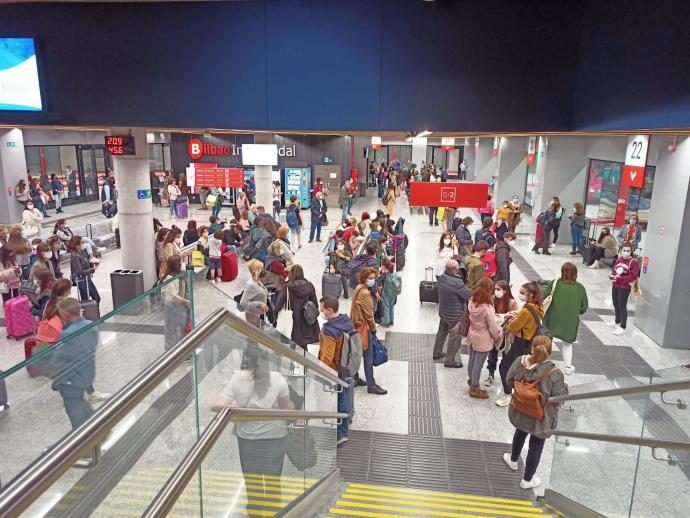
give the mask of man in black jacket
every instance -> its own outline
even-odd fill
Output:
[[[446,264],[445,273],[437,278],[439,301],[438,308],[440,320],[433,351],[433,359],[438,360],[444,356],[443,348],[448,337],[448,347],[445,356],[444,367],[459,368],[464,366],[461,361],[456,361],[456,356],[461,346],[461,337],[449,335],[449,331],[459,322],[467,308],[467,303],[473,292],[464,284],[461,276],[459,263],[452,258]]]
[[[503,241],[498,241],[495,248],[496,266],[497,268],[495,276],[493,280],[497,282],[501,280],[508,282],[510,285],[510,265],[512,261],[510,254],[513,242],[516,238],[515,234],[511,232],[505,232]]]
[[[310,205],[311,217],[311,223],[309,243],[313,242],[315,235],[317,242],[321,242],[320,235],[321,237],[321,230],[322,224],[327,220],[327,205],[322,192],[317,192]]]

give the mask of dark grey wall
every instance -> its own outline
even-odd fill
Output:
[[[172,133],[170,146],[171,152],[171,160],[174,173],[178,175],[184,172],[189,163],[193,161],[187,153],[187,144],[191,138],[200,138],[203,142],[216,145],[229,146],[234,144],[238,147],[245,143],[253,143],[254,139],[253,135],[247,134],[229,135],[215,135],[207,138],[200,135]],[[242,167],[241,155],[235,156],[205,156],[196,162],[216,163],[222,167]]]

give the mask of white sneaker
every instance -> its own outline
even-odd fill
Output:
[[[607,322],[606,324],[608,327],[615,328],[619,327],[619,324],[614,321],[609,321],[611,322]]]
[[[541,485],[541,479],[534,475],[531,481],[521,480],[520,485],[521,489],[530,489],[535,488]]]
[[[556,246],[556,244],[555,243],[551,243],[549,246],[549,248],[555,248]]]
[[[618,336],[623,335],[626,331],[627,330],[619,326],[613,333],[614,335]]]
[[[512,396],[511,394],[504,394],[504,395],[498,398],[495,402],[496,405],[500,407],[505,407],[509,406],[511,402]]]
[[[509,453],[504,453],[503,456],[503,460],[512,471],[517,471],[518,469],[518,462],[513,462],[511,459],[511,454]]]
[[[483,385],[489,387],[493,385],[494,381],[494,377],[490,375],[482,382]]]
[[[337,440],[337,446],[343,444],[348,441],[348,437],[346,436],[345,436],[338,439]]]
[[[96,402],[105,400],[109,398],[111,394],[109,393],[103,393],[98,391],[94,391],[93,393],[87,395],[87,400],[91,402]]]
[[[100,253],[104,252],[108,249],[105,247],[97,247],[97,251]]]
[[[575,367],[571,365],[572,366],[567,366],[563,368],[563,372],[567,375],[570,375],[574,373],[575,371]]]

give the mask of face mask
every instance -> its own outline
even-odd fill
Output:
[[[368,279],[367,282],[367,286],[370,287],[370,288],[375,286],[376,280],[374,279]]]
[[[630,258],[631,256],[631,252],[626,251],[622,251],[624,252],[621,252],[621,256],[626,259]]]
[[[451,244],[451,240],[449,239],[444,239],[444,243],[445,245],[449,245]]]
[[[508,204],[504,204],[503,206],[504,208],[508,208]]]
[[[53,255],[49,252],[46,252],[42,253],[42,255],[45,260],[49,260],[52,256]]]
[[[27,205],[27,210],[33,210],[34,206],[32,205]]]
[[[633,225],[637,223],[637,220],[633,218],[630,218],[629,221],[630,224]]]
[[[509,240],[505,240],[504,242],[510,247],[514,246],[513,245],[513,242]]]
[[[504,294],[503,292],[499,290],[495,290],[495,297],[499,299],[501,299],[502,298]]]
[[[337,249],[340,251],[343,251],[345,249],[344,245],[338,245]]]
[[[520,293],[519,296],[519,300],[525,302],[527,301],[527,297],[524,294]]]
[[[178,244],[182,243],[182,239],[179,237],[175,239],[175,242]]]

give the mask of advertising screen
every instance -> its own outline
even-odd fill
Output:
[[[273,144],[242,144],[242,155],[243,165],[265,165],[278,166],[278,152],[277,145]]]
[[[42,105],[34,40],[30,38],[0,38],[0,110],[25,111],[42,111]]]

